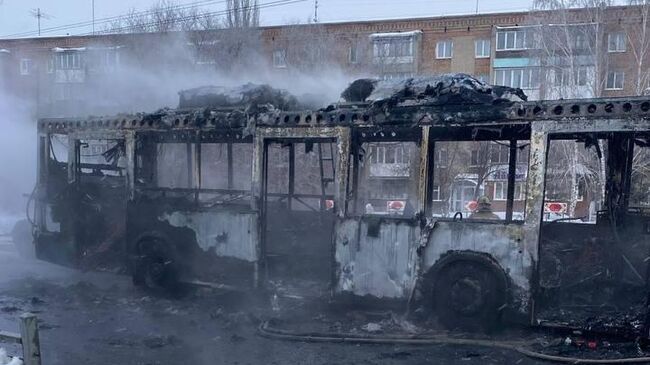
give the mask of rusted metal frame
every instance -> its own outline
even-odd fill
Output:
[[[348,176],[348,188],[347,215],[356,213],[359,209],[357,205],[358,200],[359,176],[359,172],[360,148],[361,144],[358,142],[358,138],[355,133],[352,138],[350,155],[353,159],[352,164],[352,176]],[[348,168],[347,175],[350,175],[349,166]],[[352,181],[350,185],[350,177]]]
[[[198,189],[193,188],[180,188],[158,187],[141,187],[136,190],[143,191],[163,192],[180,193],[193,193]],[[199,193],[250,193],[250,190],[239,190],[204,188],[199,189]]]
[[[419,145],[420,161],[418,175],[419,179],[418,184],[418,205],[417,212],[423,214],[430,209],[429,197],[431,196],[432,182],[433,174],[431,174],[433,161],[430,161],[431,153],[433,146],[429,146],[431,133],[430,126],[423,126],[421,129],[421,140]]]
[[[228,179],[228,189],[234,189],[234,179],[233,172],[234,174],[233,161],[233,146],[232,142],[227,142],[227,147]]]
[[[606,207],[613,223],[618,224],[620,219],[623,218],[629,204],[629,197],[631,186],[631,179],[634,144],[634,135],[629,133],[612,135],[609,139],[607,165],[607,188],[605,192],[605,197]]]
[[[45,133],[38,133],[39,142],[38,151],[37,171],[38,171],[36,191],[35,192],[35,201],[34,205],[35,213],[35,223],[38,228],[41,229],[45,228],[46,216],[46,204],[38,204],[37,202],[44,196],[40,193],[47,191],[47,187],[49,182],[49,175],[50,153],[51,144],[50,135]]]
[[[433,206],[432,196],[433,188],[435,180],[435,159],[436,143],[433,139],[433,133],[432,128],[428,126],[423,129],[423,134],[426,133],[427,138],[427,142],[426,171],[427,178],[426,179],[425,206],[425,217],[432,217],[432,204]]]
[[[127,191],[127,200],[133,200],[135,195],[135,183],[136,159],[136,155],[135,151],[137,138],[135,131],[128,131],[124,133],[125,143],[125,156],[127,167],[126,165]]]
[[[516,179],[517,157],[518,150],[517,149],[517,140],[512,139],[514,140],[510,140],[509,149],[508,181],[506,207],[506,222],[511,222],[513,217],[514,200]]]
[[[423,170],[423,157],[425,164],[428,159],[426,149],[423,150],[422,145],[424,138],[424,131],[425,126],[420,127],[388,126],[383,127],[363,128],[354,128],[354,134],[353,147],[359,149],[364,142],[415,142],[420,150],[420,163],[418,171],[418,187],[415,193],[418,201],[418,207],[419,211],[424,212],[424,196],[426,193],[426,181],[422,181],[421,176],[427,172]],[[364,213],[363,207],[359,207],[358,200],[359,171],[357,165],[359,164],[358,155],[355,155],[354,183],[355,191],[354,195],[353,212],[348,212],[348,216],[359,217],[363,217]],[[412,218],[384,217],[382,215],[382,219],[399,220],[412,220]],[[427,140],[429,133],[427,132]]]
[[[288,210],[290,211],[292,210],[293,196],[295,189],[295,144],[290,142],[289,147],[289,172],[287,204]]]
[[[202,184],[202,163],[201,159],[202,145],[199,141],[198,143],[194,143],[192,165],[190,165],[193,176],[193,183],[191,187],[195,189],[194,196],[195,205],[199,205],[199,199],[200,191]],[[200,142],[200,135],[198,139]]]
[[[256,145],[254,154],[253,169],[253,191],[256,199],[262,199],[262,182],[265,172],[262,168],[264,145],[267,140],[293,140],[302,141],[310,139],[320,140],[327,139],[335,139],[337,144],[338,160],[336,171],[339,171],[335,180],[335,210],[338,217],[343,218],[346,211],[345,206],[347,186],[347,169],[349,165],[350,137],[351,136],[350,129],[346,127],[320,127],[298,128],[282,128],[258,127],[256,131]]]
[[[293,193],[295,194],[291,194],[291,197],[295,199],[296,198],[304,198],[319,199],[323,196],[319,194],[307,194]],[[290,194],[280,193],[267,193],[266,196],[273,197],[281,197],[288,198]],[[333,195],[326,195],[326,198],[332,198],[335,196]]]
[[[530,299],[529,304],[530,324],[534,326],[537,314],[536,311],[535,301],[540,292],[539,279],[540,235],[540,231],[543,215],[543,208],[545,185],[545,178],[548,150],[548,134],[545,130],[543,122],[536,121],[531,124],[530,152],[527,177],[526,212],[524,224],[524,253],[530,256],[534,266],[533,270],[529,279],[531,291],[529,294]]]

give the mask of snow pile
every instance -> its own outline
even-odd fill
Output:
[[[244,85],[232,88],[216,86],[206,86],[185,90],[179,92],[180,97],[179,108],[197,108],[201,107],[220,108],[230,108],[235,107],[249,109],[255,109],[259,106],[264,105],[272,105],[275,109],[286,110],[298,109],[299,104],[297,98],[285,90],[275,89],[268,85],[260,85],[249,83]]]
[[[467,74],[457,73],[459,74],[445,74],[441,75],[393,80],[360,79],[353,82],[341,95],[346,102],[371,102],[375,105],[394,104],[432,104],[436,105],[451,104],[497,104],[501,102],[518,102],[527,100],[526,96],[521,89],[499,86],[491,86]]]
[[[0,348],[0,365],[22,365],[24,362],[17,357],[14,357],[8,356],[6,351],[4,348]]]

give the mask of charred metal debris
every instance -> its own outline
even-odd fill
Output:
[[[478,124],[498,124],[502,121],[506,122],[547,119],[619,117],[623,115],[638,117],[650,115],[650,103],[646,98],[561,100],[528,102],[523,90],[499,86],[490,86],[467,75],[458,74],[427,78],[408,79],[401,81],[388,81],[368,79],[360,79],[353,82],[342,94],[343,101],[318,110],[297,110],[301,106],[296,97],[283,90],[274,89],[266,85],[249,84],[239,88],[203,87],[180,92],[179,109],[163,109],[157,112],[101,117],[77,118],[44,118],[39,125],[40,130],[63,132],[68,128],[109,129],[177,129],[201,127],[206,130],[242,129],[249,133],[257,126],[307,127],[324,126],[412,126],[416,125],[455,126]]]

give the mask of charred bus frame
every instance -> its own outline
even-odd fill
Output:
[[[634,300],[616,302],[623,292],[613,289],[606,302],[617,311],[638,311],[636,318],[645,318],[650,215],[646,209],[628,209],[632,155],[635,146],[643,147],[650,135],[650,101],[646,98],[547,101],[488,105],[425,105],[415,102],[396,105],[345,104],[320,112],[266,112],[250,115],[235,109],[176,110],[157,114],[85,119],[43,119],[38,123],[39,157],[35,242],[39,258],[73,266],[126,262],[136,285],[173,285],[181,278],[227,286],[258,286],[274,277],[273,260],[290,257],[281,272],[290,272],[318,245],[308,262],[321,263],[324,286],[337,297],[351,296],[406,301],[413,312],[434,308],[441,314],[439,318],[449,326],[491,326],[509,313],[528,323],[562,323],[569,326],[583,324],[586,317],[578,313],[569,320],[550,314],[565,300],[575,300],[566,292],[591,279],[579,277],[570,286],[545,286],[545,237],[561,248],[549,253],[557,269],[569,264],[561,247],[586,243],[621,254],[604,264],[609,282],[627,285],[630,273],[637,278]],[[445,141],[505,141],[508,151],[505,220],[473,220],[458,213],[452,218],[432,215],[436,148]],[[607,164],[604,206],[595,225],[572,223],[560,226],[543,220],[549,145],[555,139],[579,140],[592,147],[597,140],[608,141]],[[364,168],[364,142],[408,142],[416,146],[412,156],[419,162],[409,166],[415,194],[407,198],[413,214],[397,215],[369,213],[359,202],[360,170]],[[303,160],[318,144],[318,151],[331,142],[336,156],[319,157],[321,192],[302,194],[295,191],[297,145],[304,147]],[[155,186],[155,166],[163,143],[180,144],[184,162],[173,167],[187,170],[184,188]],[[203,144],[222,144],[227,151],[226,189],[202,186]],[[513,219],[517,155],[524,140],[528,149],[524,219]],[[250,183],[239,189],[233,186],[234,144],[246,145]],[[111,160],[106,164],[84,164],[80,151],[89,140],[113,141],[101,155]],[[274,144],[288,148],[287,166],[268,161]],[[58,138],[66,138],[67,159],[57,161],[54,145]],[[268,183],[281,175],[286,182],[281,193],[270,192]],[[323,162],[329,160],[335,173],[330,179],[323,176]],[[291,198],[302,199],[303,210],[291,214]],[[574,307],[604,308],[586,299]],[[276,226],[284,233],[302,229],[300,235],[272,232]],[[208,267],[210,274],[201,278],[196,272]],[[603,319],[602,327],[619,328]],[[273,168],[280,168],[278,175],[268,175]],[[294,222],[290,229],[283,229],[285,222]],[[112,194],[103,193],[109,183]]]

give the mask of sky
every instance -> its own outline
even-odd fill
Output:
[[[45,15],[41,19],[42,36],[48,36],[86,34],[92,31],[92,25],[85,25],[70,29],[51,31],[44,31],[49,28],[82,23],[90,23],[92,19],[93,0],[0,0],[0,38],[14,38],[17,34],[31,32],[35,36],[38,28],[37,19],[30,13],[37,8]],[[327,22],[433,16],[475,13],[477,0],[318,0],[318,18],[320,22]],[[314,16],[314,0],[259,0],[262,8],[260,17],[262,25],[268,25],[304,23]],[[101,23],[101,19],[119,16],[128,12],[132,9],[139,11],[147,10],[160,0],[133,0],[127,1],[105,0],[94,0],[95,8],[96,30],[104,29],[106,23]],[[479,12],[523,11],[529,9],[533,0],[478,0]],[[176,4],[187,4],[200,2],[200,9],[217,12],[225,10],[225,0],[204,1],[196,0],[175,0]],[[285,5],[281,1],[291,2]]]

